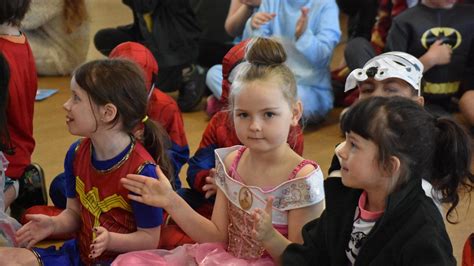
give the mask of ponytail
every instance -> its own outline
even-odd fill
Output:
[[[463,187],[467,193],[473,190],[474,177],[470,170],[472,147],[471,139],[464,129],[451,119],[441,117],[436,119],[435,124],[438,131],[435,138],[435,149],[431,182],[433,187],[441,193],[441,202],[451,204],[446,215],[446,219],[451,223],[456,223],[451,220],[452,214],[459,202],[459,197],[458,193]]]
[[[174,188],[174,171],[167,152],[170,146],[170,141],[168,135],[162,126],[158,123],[150,119],[147,119],[143,121],[144,127],[143,136],[142,138],[143,144],[146,149],[152,157],[156,159],[156,163],[158,164],[165,175],[169,180]]]

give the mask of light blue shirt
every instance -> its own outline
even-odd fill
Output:
[[[335,46],[339,43],[341,33],[339,23],[339,10],[334,0],[262,0],[258,12],[276,13],[275,18],[254,31],[251,27],[251,18],[247,21],[243,35],[243,39],[259,36],[266,37],[275,37],[283,44],[288,55],[286,64],[293,72],[297,81],[298,95],[302,101],[304,108],[303,118],[310,123],[319,123],[333,107],[333,98],[330,72],[329,68]],[[309,7],[307,28],[296,41],[295,33],[297,21],[301,16],[301,7]]]
[[[276,13],[276,17],[272,20],[255,30],[250,27],[250,18],[246,24],[243,35],[243,40],[250,37],[261,36],[268,37],[273,36],[281,39],[288,53],[288,61],[287,63],[294,72],[297,78],[298,84],[302,82],[308,85],[316,86],[322,89],[331,89],[329,67],[332,57],[333,51],[340,39],[341,33],[339,23],[339,11],[337,5],[334,0],[263,0],[258,12]],[[301,7],[309,7],[308,22],[306,29],[297,41],[295,37],[296,24],[301,15]],[[311,75],[311,80],[305,80]]]

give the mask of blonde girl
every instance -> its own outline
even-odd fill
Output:
[[[302,243],[301,226],[307,222],[319,216],[324,208],[323,176],[319,167],[315,162],[306,160],[293,151],[286,143],[290,128],[298,123],[302,113],[302,106],[297,97],[295,79],[290,69],[285,66],[286,55],[281,44],[271,39],[257,38],[247,46],[246,61],[241,68],[233,85],[230,101],[230,109],[238,138],[244,145],[216,150],[216,183],[218,187],[212,218],[208,220],[198,214],[181,198],[174,192],[159,170],[160,181],[148,179],[138,175],[129,175],[122,181],[125,187],[137,195],[130,195],[131,199],[164,208],[187,234],[199,244],[181,246],[172,251],[156,250],[129,253],[118,257],[113,265],[122,265],[154,263],[158,265],[181,265],[192,263],[200,265],[218,264],[227,265],[273,265],[274,261],[268,256],[260,241],[255,239],[253,231],[255,208],[264,208],[267,197],[273,199],[272,210],[275,218],[272,222],[280,237],[284,238],[291,242]]]

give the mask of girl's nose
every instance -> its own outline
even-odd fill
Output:
[[[261,127],[259,122],[258,119],[253,119],[250,125],[250,130],[255,131],[261,131]]]
[[[63,109],[67,111],[69,111],[70,104],[71,98],[69,98],[63,105]]]
[[[347,157],[347,151],[346,153],[348,143],[346,142],[348,141],[345,141],[341,143],[336,147],[335,152],[336,156],[340,158],[341,159],[346,159]]]

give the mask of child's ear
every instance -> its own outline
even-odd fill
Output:
[[[102,106],[101,111],[101,120],[106,123],[113,121],[117,114],[117,109],[115,105],[110,103],[105,104],[107,105]]]
[[[302,116],[303,110],[303,106],[302,102],[298,100],[292,107],[292,121],[291,125],[293,126],[297,126]]]
[[[416,101],[416,102],[422,106],[424,106],[424,97],[422,96],[417,96]]]
[[[389,160],[389,166],[388,170],[390,171],[389,173],[390,175],[388,176],[398,176],[400,173],[400,160],[399,158],[395,156],[391,156]]]

